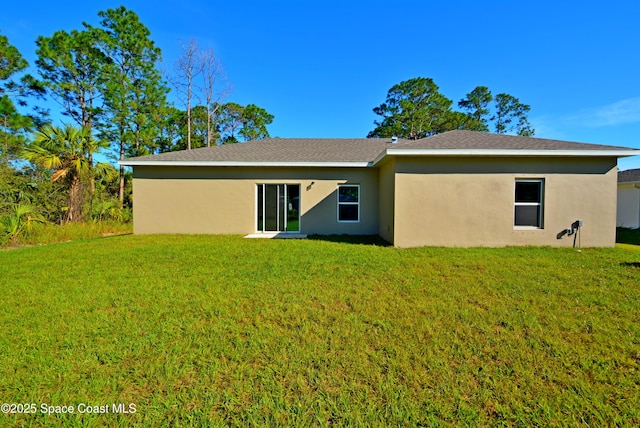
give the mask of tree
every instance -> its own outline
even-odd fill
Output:
[[[11,99],[6,94],[0,97],[0,157],[4,164],[8,165],[9,161],[16,156],[27,141],[27,133],[32,127],[32,119],[19,113]]]
[[[63,114],[72,118],[81,127],[91,130],[96,117],[100,111],[98,104],[101,97],[100,87],[102,72],[106,59],[101,51],[96,48],[95,34],[89,31],[78,31],[74,30],[69,33],[62,31],[55,32],[52,37],[39,36],[36,42],[38,58],[36,62],[41,80],[51,96],[61,105]]]
[[[192,147],[199,147],[210,146],[210,140],[214,135],[213,130],[210,130],[210,121],[209,112],[206,106],[199,105],[193,107],[191,121],[192,119],[191,133],[193,142]]]
[[[212,49],[201,49],[196,40],[191,38],[188,45],[182,44],[182,52],[175,64],[173,75],[168,78],[176,90],[177,96],[185,108],[186,116],[186,148],[200,147],[200,144],[193,144],[192,139],[193,134],[191,129],[194,124],[194,120],[200,120],[200,117],[196,118],[192,117],[194,103],[204,103],[203,106],[206,110],[206,134],[205,145],[210,146],[215,135],[215,117],[229,89],[222,66]]]
[[[192,107],[192,117],[191,136],[192,148],[205,147],[211,137],[215,144],[228,144],[257,139],[269,138],[270,136],[267,126],[273,122],[274,117],[264,109],[254,104],[244,106],[231,102],[214,107],[218,112],[213,122],[213,129],[209,130],[209,120],[207,108],[201,105]],[[159,152],[182,150],[187,148],[187,129],[185,119],[186,112],[172,107],[167,109],[164,117],[161,121],[162,136],[158,143]]]
[[[265,109],[261,108],[254,104],[250,104],[245,107],[244,108],[242,116],[242,127],[238,133],[243,137],[245,141],[269,138],[270,136],[266,126],[272,123],[274,116],[268,113]]]
[[[162,119],[164,110],[166,106],[166,98],[167,88],[163,86],[157,86],[155,82],[143,79],[139,79],[134,84],[131,96],[135,109],[129,125],[132,139],[132,142],[127,151],[128,156],[138,156],[149,155],[155,151],[155,145],[161,132],[161,127],[159,123]]]
[[[172,106],[167,106],[161,113],[161,117],[159,121],[160,131],[154,148],[160,153],[178,150],[182,150],[183,146],[179,148],[179,145],[183,131],[182,131],[184,120],[184,112]]]
[[[24,149],[22,156],[27,160],[40,167],[52,171],[50,182],[64,181],[68,189],[68,209],[63,220],[71,222],[81,220],[83,216],[83,208],[85,201],[83,186],[91,175],[93,168],[86,155],[95,153],[104,145],[92,138],[90,131],[86,128],[81,128],[67,125],[63,128],[49,125],[42,128],[35,134],[35,140]],[[108,168],[108,166],[99,164],[99,168]]]
[[[266,126],[272,123],[274,116],[270,114],[264,109],[252,104],[245,106],[231,102],[221,106],[219,116],[218,127],[222,144],[238,143],[241,137],[243,141],[258,139],[269,138],[269,133]]]
[[[238,133],[242,126],[243,122],[243,115],[244,107],[236,103],[230,102],[221,106],[220,110],[218,127],[219,127],[222,144],[238,143]]]
[[[488,132],[492,122],[496,133],[515,132],[519,135],[532,136],[534,132],[526,118],[530,107],[509,94],[498,94],[493,105],[494,114],[491,116],[493,96],[487,86],[478,86],[457,103],[461,111],[455,111],[451,109],[452,102],[438,91],[438,87],[432,79],[419,77],[394,85],[388,92],[386,102],[372,110],[383,119],[375,122],[376,128],[368,134],[368,137],[390,137],[395,136],[415,140],[446,131],[459,129]]]
[[[186,109],[186,121],[187,131],[186,135],[187,141],[187,148],[189,151],[192,147],[191,140],[191,131],[192,123],[191,112],[194,95],[194,81],[203,71],[204,65],[200,54],[200,50],[196,40],[192,38],[187,45],[181,43],[182,51],[175,64],[175,75],[170,81],[176,89],[178,98],[182,101]]]
[[[521,103],[519,99],[508,94],[502,93],[496,96],[496,111],[491,120],[495,121],[495,133],[500,134],[514,132],[522,136],[533,136],[535,131],[530,125],[526,115],[530,110],[530,106]],[[517,123],[513,123],[517,118]]]
[[[207,135],[206,144],[208,148],[211,145],[217,135],[215,127],[215,120],[223,101],[231,90],[223,66],[219,60],[215,55],[213,49],[206,49],[200,52],[203,66],[202,78],[203,76],[203,88],[205,106],[207,111]]]
[[[33,122],[31,118],[23,115],[19,113],[13,101],[15,99],[24,93],[25,85],[18,83],[11,79],[15,74],[27,68],[28,64],[21,55],[17,48],[10,44],[7,37],[0,35],[0,150],[1,158],[6,165],[12,157],[18,152],[27,140],[26,135],[30,130]]]
[[[466,129],[471,130],[489,132],[489,127],[487,117],[490,108],[489,103],[494,99],[488,87],[484,86],[478,86],[471,92],[467,94],[465,98],[458,102],[458,107],[466,112],[468,119],[466,125]]]
[[[373,109],[374,113],[383,118],[375,122],[376,128],[368,134],[368,137],[389,137],[396,136],[414,140],[422,138],[448,130],[451,121],[450,110],[452,101],[440,93],[437,85],[429,78],[420,77],[404,81],[394,86],[388,91],[386,102]]]
[[[160,135],[159,123],[166,101],[167,89],[156,66],[160,59],[161,51],[150,38],[150,30],[140,22],[138,15],[122,6],[116,8],[99,12],[101,29],[84,24],[88,31],[92,32],[98,48],[107,60],[103,71],[104,85],[102,89],[104,99],[105,119],[101,127],[101,135],[115,145],[121,161],[128,152],[138,154],[143,150],[152,151],[147,145],[157,138],[150,138],[150,134]],[[119,198],[121,205],[124,201],[125,171],[121,165],[120,170]]]
[[[95,34],[89,31],[78,31],[74,30],[69,33],[62,31],[55,32],[52,37],[39,36],[36,42],[38,58],[36,62],[41,80],[54,100],[58,102],[62,108],[63,115],[70,117],[81,127],[86,129],[91,135],[94,123],[101,110],[98,105],[102,97],[100,90],[101,86],[102,70],[106,63],[106,59],[100,50],[96,49]],[[90,182],[91,195],[95,192],[95,182],[93,177]],[[93,157],[92,153],[87,153],[89,165],[93,166]]]
[[[28,64],[26,60],[22,56],[17,48],[10,44],[8,39],[6,36],[0,35],[0,81],[7,81],[14,74],[26,68]],[[9,82],[9,84],[1,89],[3,93],[15,88],[15,83]]]

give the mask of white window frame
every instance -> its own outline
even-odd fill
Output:
[[[337,198],[337,219],[338,223],[360,223],[361,214],[360,209],[361,193],[359,184],[344,184],[338,185]],[[358,192],[358,202],[340,202],[340,187],[356,187]],[[340,207],[344,205],[357,205],[357,220],[340,220]]]
[[[513,195],[514,199],[514,216],[513,220],[514,224],[514,229],[531,229],[533,230],[544,229],[544,204],[545,182],[544,178],[535,178],[519,179],[515,179]],[[540,183],[540,187],[539,202],[516,202],[516,192],[518,183]],[[515,212],[517,206],[534,206],[539,207],[538,212],[537,226],[527,225],[515,225]]]

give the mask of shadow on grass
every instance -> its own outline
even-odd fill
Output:
[[[621,266],[626,267],[640,268],[640,262],[624,262],[620,263]]]
[[[388,247],[392,245],[377,235],[310,235],[306,238],[309,240],[325,241],[329,242],[342,243]]]
[[[616,228],[616,243],[621,243],[635,245],[640,245],[640,229]]]

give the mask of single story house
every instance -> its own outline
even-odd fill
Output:
[[[629,170],[618,172],[617,203],[617,227],[631,228],[635,229],[640,227],[640,169],[633,169]]]
[[[571,245],[573,240],[561,237],[579,226],[582,246],[613,246],[615,242],[617,158],[640,154],[637,149],[457,130],[414,141],[392,138],[369,139],[277,138],[124,159],[120,164],[133,167],[134,234],[259,234],[267,236],[290,234],[341,234],[378,235],[396,247],[447,246]]]

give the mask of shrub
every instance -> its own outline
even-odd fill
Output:
[[[4,238],[0,242],[4,245],[15,242],[23,235],[32,232],[34,224],[39,223],[47,223],[35,210],[31,205],[23,203],[19,203],[17,204],[13,204],[8,214],[5,215],[0,218],[0,235]]]

